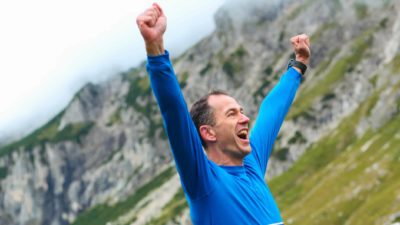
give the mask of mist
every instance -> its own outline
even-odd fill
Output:
[[[0,3],[0,22],[2,33],[0,44],[1,73],[0,80],[0,145],[22,137],[45,123],[66,107],[73,96],[82,86],[89,82],[96,83],[104,81],[143,62],[146,56],[143,41],[136,26],[136,17],[155,1],[141,0],[103,2],[93,1],[56,1],[45,0],[31,1],[23,0],[4,2]],[[177,0],[163,1],[158,1],[168,18],[168,27],[165,36],[165,46],[171,53],[175,57],[215,29],[213,15],[222,4],[222,0],[191,1]]]

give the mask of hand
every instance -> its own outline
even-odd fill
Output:
[[[292,37],[291,40],[290,38],[292,46],[295,53],[296,59],[296,61],[299,61],[303,63],[304,64],[308,65],[309,63],[310,58],[311,54],[310,47],[310,42],[309,38],[306,34],[303,34]]]
[[[167,23],[166,18],[161,8],[158,4],[154,3],[151,7],[144,12],[138,16],[136,21],[139,29],[145,42],[146,46],[147,54],[150,55],[159,55],[164,54],[163,39],[163,35],[165,32]]]

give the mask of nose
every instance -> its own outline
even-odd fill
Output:
[[[244,114],[242,113],[240,114],[239,123],[249,123],[250,119]]]

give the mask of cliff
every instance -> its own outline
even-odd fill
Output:
[[[312,62],[276,142],[266,178],[281,210],[286,224],[392,224],[400,221],[400,152],[400,115],[400,14],[400,2],[394,1],[354,0],[255,1],[231,0],[215,14],[216,31],[172,61],[186,99],[189,105],[211,89],[224,89],[237,98],[251,118],[255,118],[260,101],[272,88],[286,68],[286,64],[291,55],[290,37],[299,33],[309,33],[312,44]],[[190,224],[187,206],[172,162],[167,140],[163,131],[161,117],[151,92],[144,65],[116,75],[112,79],[99,85],[89,84],[82,88],[60,114],[27,137],[0,148],[0,224],[21,225],[41,224],[46,225],[85,224]]]

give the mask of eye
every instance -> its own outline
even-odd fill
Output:
[[[235,111],[233,110],[229,110],[226,115],[227,117],[231,117],[235,115]]]

